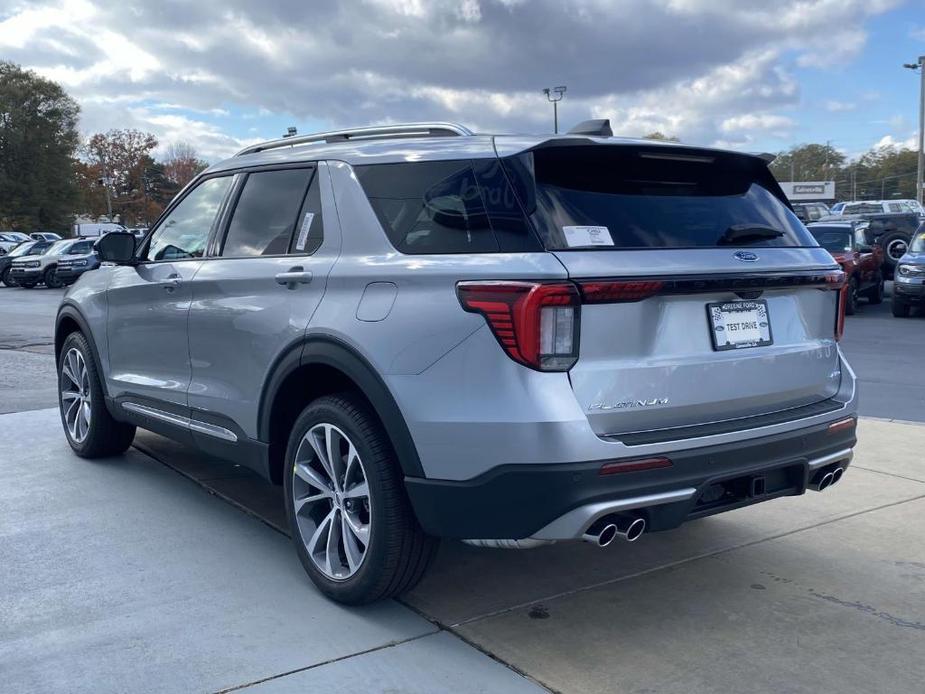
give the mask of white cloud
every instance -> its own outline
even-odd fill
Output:
[[[132,123],[153,129],[166,140],[188,140],[217,156],[238,146],[209,119],[225,119],[242,134],[260,118],[275,117],[339,126],[389,121],[453,118],[491,132],[550,130],[551,109],[540,92],[544,86],[569,85],[559,121],[567,125],[594,116],[611,117],[616,131],[637,136],[656,129],[691,142],[747,144],[757,137],[785,135],[797,124],[780,112],[799,104],[799,85],[785,67],[795,57],[801,66],[822,67],[845,64],[865,45],[865,19],[897,4],[895,0],[623,0],[358,0],[307,3],[302,0],[200,0],[195,3],[129,3],[112,0],[39,0],[9,12],[0,24],[0,53],[62,83],[84,105],[84,129],[106,129]]]
[[[901,149],[917,149],[918,145],[917,135],[913,135],[904,139],[898,139],[889,134],[881,138],[872,145],[872,148],[891,147],[895,147]]]
[[[854,102],[850,102],[835,100],[829,100],[825,102],[825,109],[830,112],[846,112],[855,110],[858,105]]]

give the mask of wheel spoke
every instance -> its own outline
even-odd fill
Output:
[[[313,534],[308,544],[309,554],[316,555],[318,545],[323,536],[326,545],[328,535],[333,518],[337,509],[333,507],[331,510],[318,525]]]
[[[369,494],[368,483],[363,481],[343,493],[343,497],[352,499],[357,498],[368,498]]]
[[[64,362],[62,364],[62,373],[73,383],[75,387],[79,389],[80,385],[77,379],[77,376],[73,372],[68,361],[70,355],[67,355]]]
[[[296,463],[294,470],[296,476],[314,488],[319,490],[329,497],[331,496],[330,482],[324,478],[321,474],[312,468],[306,463]]]
[[[332,484],[336,489],[336,480],[328,457],[327,446],[329,425],[325,425],[321,430],[322,440],[319,440],[318,434],[319,430],[317,427],[310,430],[307,436],[308,441],[314,451],[317,458],[324,471],[328,476]]]
[[[61,394],[62,400],[67,401],[71,401],[79,398],[81,396],[77,393],[72,391],[62,391]]]
[[[358,547],[356,538],[352,528],[349,524],[347,513],[341,513],[342,529],[342,537],[345,554],[350,571],[354,573],[362,560],[363,555],[362,550]]]
[[[368,545],[369,537],[369,524],[362,524],[349,513],[344,513],[343,517],[347,526],[351,532],[364,546]]]
[[[327,425],[325,427],[326,451],[332,474],[332,479],[336,490],[341,491],[344,485],[343,466],[344,468],[341,452],[341,435],[333,426]]]
[[[334,516],[329,524],[329,528],[325,552],[325,560],[327,569],[330,575],[334,575],[339,572],[341,565],[339,550],[339,546],[341,539],[341,525],[336,516],[342,515],[339,509],[334,509],[332,512]]]

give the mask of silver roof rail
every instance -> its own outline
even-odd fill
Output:
[[[474,132],[461,125],[448,122],[421,122],[346,129],[322,133],[290,136],[252,145],[241,150],[234,156],[239,156],[279,148],[321,142],[329,143],[356,140],[420,137],[463,136],[473,136]]]

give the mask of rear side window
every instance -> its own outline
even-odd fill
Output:
[[[313,173],[311,168],[259,172],[248,174],[232,216],[221,254],[226,257],[245,257],[267,255],[283,255],[288,253],[300,208]]]
[[[401,252],[409,254],[435,254],[509,252],[540,249],[497,160],[416,162],[360,166],[356,167],[357,176],[375,212],[393,245]]]
[[[586,249],[787,246],[816,246],[812,236],[775,193],[780,191],[763,162],[739,155],[688,150],[651,150],[633,147],[588,145],[547,147],[503,160],[526,210],[547,248],[555,250]]]
[[[92,251],[93,245],[93,241],[83,241],[75,244],[68,249],[67,254],[70,255],[84,255],[88,254]]]

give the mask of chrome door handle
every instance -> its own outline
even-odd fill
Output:
[[[276,274],[275,278],[277,283],[281,285],[286,286],[290,289],[295,289],[297,284],[309,284],[313,278],[313,273],[310,271],[304,271],[302,267],[293,267],[289,271]]]

